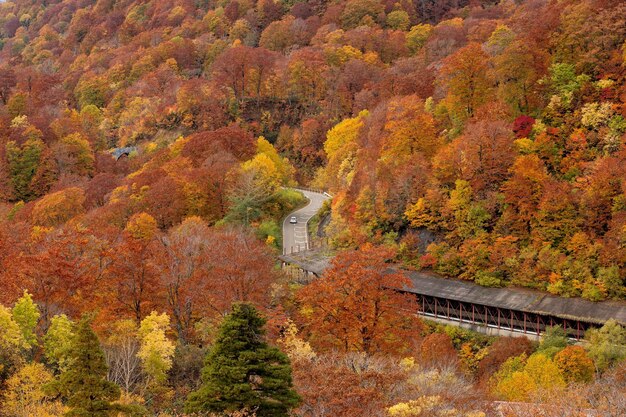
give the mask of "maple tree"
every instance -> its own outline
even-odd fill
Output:
[[[406,350],[411,337],[415,337],[420,326],[419,320],[405,314],[413,308],[413,302],[410,295],[399,293],[393,290],[409,284],[407,278],[398,272],[385,273],[385,261],[394,255],[390,250],[383,248],[363,248],[359,251],[346,252],[334,259],[331,267],[322,278],[301,289],[298,295],[300,305],[300,315],[315,344],[327,348],[333,347],[346,351],[379,352],[400,353]]]

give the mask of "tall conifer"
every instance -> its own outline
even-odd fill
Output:
[[[70,349],[68,353],[68,366],[61,374],[58,380],[51,387],[60,394],[70,408],[67,417],[109,417],[114,416],[121,411],[141,413],[139,409],[135,410],[118,404],[112,403],[120,398],[120,388],[114,383],[107,380],[107,365],[97,337],[91,328],[90,319],[83,317],[77,324]]]
[[[242,410],[255,411],[257,416],[262,417],[268,416],[275,417],[288,415],[290,409],[299,404],[299,397],[292,387],[291,369],[288,357],[276,348],[267,345],[263,339],[265,321],[251,304],[234,304],[232,311],[224,320],[220,327],[218,336],[214,346],[207,354],[202,372],[202,386],[188,397],[186,408],[187,412],[223,412]]]

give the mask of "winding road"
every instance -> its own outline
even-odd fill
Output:
[[[298,191],[302,192],[309,201],[308,205],[289,214],[283,221],[283,254],[289,254],[306,250],[310,247],[307,226],[309,219],[315,215],[322,206],[324,202],[330,198],[328,195],[319,192],[297,189]],[[297,224],[291,224],[290,219],[294,215],[297,219]]]

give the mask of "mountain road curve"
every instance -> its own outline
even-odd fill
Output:
[[[283,222],[283,254],[289,254],[306,250],[310,247],[309,237],[307,227],[308,222],[318,211],[326,200],[331,199],[328,195],[323,193],[312,191],[297,189],[298,191],[302,192],[309,202],[306,206],[294,211],[287,215]],[[292,216],[296,218],[297,223],[291,223]]]

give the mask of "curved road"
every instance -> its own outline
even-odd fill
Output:
[[[296,190],[302,192],[309,201],[308,205],[289,214],[283,221],[283,254],[290,254],[296,252],[307,250],[309,246],[309,240],[307,228],[308,220],[321,208],[324,201],[331,198],[324,194],[316,192],[298,189]],[[297,219],[297,224],[290,224],[290,218],[295,215]]]

